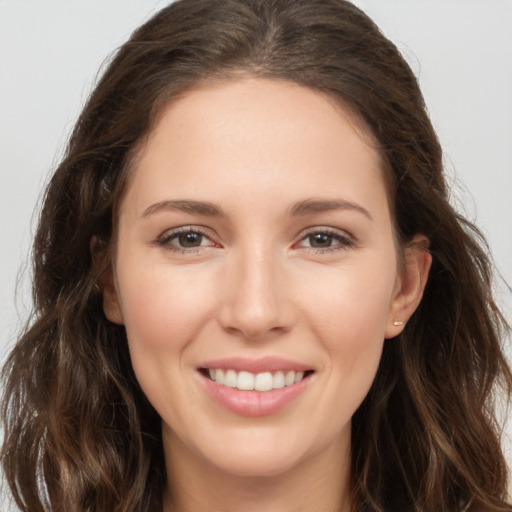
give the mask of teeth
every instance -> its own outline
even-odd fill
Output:
[[[285,387],[285,377],[283,372],[282,371],[278,371],[273,375],[272,386],[275,389],[279,389]]]
[[[267,391],[273,388],[272,384],[273,384],[272,374],[270,372],[261,373],[257,374],[254,380],[254,389],[258,391]]]
[[[225,372],[224,379],[224,386],[230,387],[233,388],[237,387],[237,375],[235,371],[233,370],[228,370]]]
[[[221,385],[246,391],[254,390],[263,392],[275,389],[280,389],[286,386],[290,386],[301,381],[304,377],[304,372],[287,371],[286,373],[282,371],[278,371],[273,374],[270,372],[264,372],[255,374],[245,371],[236,372],[232,369],[225,370],[217,369],[208,369],[208,373],[211,379]]]
[[[240,390],[253,390],[254,388],[254,381],[255,379],[253,374],[245,371],[242,371],[238,373],[237,382],[237,388]]]

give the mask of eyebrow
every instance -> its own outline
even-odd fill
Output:
[[[227,217],[221,208],[210,202],[190,200],[166,200],[153,204],[144,210],[142,217],[146,217],[153,214],[161,211],[176,210],[188,213],[210,217]],[[291,207],[291,216],[300,216],[337,210],[354,210],[361,213],[369,219],[374,220],[367,209],[355,203],[341,199],[327,199],[323,200],[317,199],[307,199],[296,203]]]
[[[307,199],[297,203],[291,208],[291,216],[301,216],[310,214],[326,212],[336,210],[354,210],[361,213],[369,219],[374,220],[367,209],[355,203],[341,199],[328,199],[324,200],[314,199]]]
[[[221,208],[209,202],[190,200],[166,200],[154,204],[145,209],[141,217],[145,217],[161,211],[172,210],[176,210],[188,213],[211,217],[225,217],[225,215]]]

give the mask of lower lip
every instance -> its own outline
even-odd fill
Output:
[[[302,393],[304,392],[311,377],[309,376],[299,382],[292,385],[281,388],[263,392],[257,391],[243,391],[225,386],[220,385],[204,376],[203,377],[204,382],[207,391],[214,401],[226,409],[236,414],[243,416],[254,417],[270,415],[278,412],[283,409]]]

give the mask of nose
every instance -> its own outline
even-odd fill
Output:
[[[294,310],[286,284],[282,266],[278,264],[277,257],[270,251],[246,251],[233,258],[224,274],[223,293],[223,300],[219,310],[218,320],[223,329],[231,334],[251,340],[261,339],[287,332],[291,329],[294,321]]]

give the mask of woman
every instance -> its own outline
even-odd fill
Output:
[[[134,33],[117,54],[94,91],[73,132],[67,153],[48,186],[34,247],[35,318],[14,349],[5,368],[3,468],[21,510],[86,511],[295,510],[328,511],[510,511],[506,501],[506,470],[491,402],[499,383],[510,393],[512,378],[499,343],[506,324],[492,300],[490,268],[477,231],[450,208],[442,172],[442,154],[413,74],[396,49],[363,13],[346,1],[182,0],[167,7]]]

